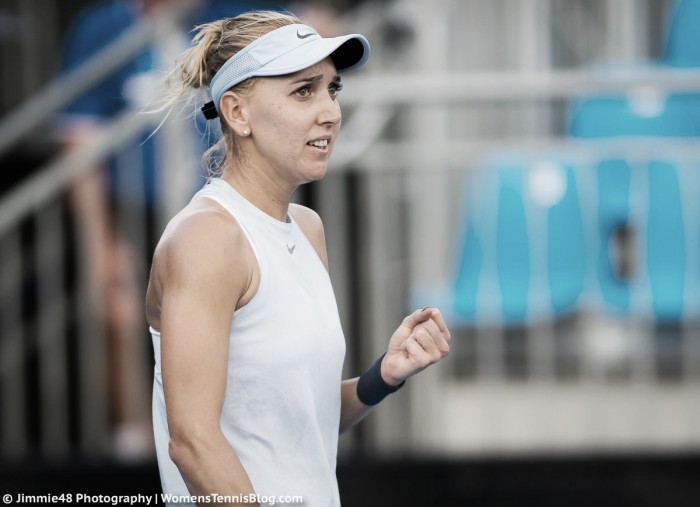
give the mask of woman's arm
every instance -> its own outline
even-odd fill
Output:
[[[450,333],[440,311],[435,308],[426,308],[417,311],[406,317],[391,338],[386,355],[382,359],[380,370],[382,381],[388,386],[398,386],[407,379],[443,358],[449,353]],[[362,402],[356,393],[359,377],[341,381],[341,402],[340,433],[344,432],[361,420],[374,408]],[[323,226],[321,219],[313,210],[297,205],[291,205],[290,212],[317,252],[327,270],[328,264]]]
[[[426,308],[414,312],[405,318],[390,340],[387,352],[382,359],[379,370],[381,379],[373,379],[369,382],[379,382],[380,386],[387,391],[401,385],[405,380],[446,356],[450,350],[450,334],[440,310],[433,308]],[[372,409],[374,405],[368,405],[361,401],[357,391],[359,377],[341,382],[341,408],[340,433],[346,431],[366,416]],[[371,367],[364,375],[372,375],[373,371]]]
[[[220,417],[226,391],[230,326],[236,306],[252,289],[254,256],[239,226],[232,218],[214,210],[199,210],[176,222],[161,242],[154,262],[161,291],[161,362],[170,438],[169,450],[192,495],[207,495],[213,493],[225,495],[249,495],[254,493],[253,486],[237,455],[221,431]]]

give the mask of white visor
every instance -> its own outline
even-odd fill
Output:
[[[251,77],[277,76],[295,73],[311,66],[330,56],[334,63],[338,72],[346,72],[360,67],[369,59],[370,47],[366,38],[359,34],[353,34],[330,38],[322,38],[312,27],[301,24],[293,24],[276,29],[262,36],[227,60],[217,72],[211,82],[211,94],[215,111],[220,112],[219,104],[222,96],[227,90]]]

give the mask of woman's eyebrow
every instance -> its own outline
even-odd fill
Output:
[[[311,76],[300,77],[290,82],[290,84],[311,83],[316,82],[322,79],[323,74],[319,74]],[[340,75],[336,75],[332,78],[331,82],[336,83],[340,83],[342,80]]]
[[[319,75],[301,77],[291,82],[290,84],[306,83],[310,83],[315,82],[321,79],[323,75],[321,74],[317,74]]]

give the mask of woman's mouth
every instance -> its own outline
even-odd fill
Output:
[[[324,150],[328,147],[328,143],[329,143],[328,139],[318,139],[320,140],[316,140],[308,142],[307,145],[320,149]]]

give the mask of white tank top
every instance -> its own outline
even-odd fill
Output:
[[[340,412],[340,386],[345,345],[335,298],[327,271],[313,247],[292,218],[286,223],[277,220],[257,208],[223,180],[214,179],[192,198],[208,198],[218,202],[239,222],[255,253],[259,265],[260,279],[258,290],[249,303],[235,312],[230,331],[227,388],[221,416],[221,428],[248,474],[257,495],[272,497],[277,505],[282,504],[280,497],[300,495],[307,507],[340,506],[337,482],[335,474]],[[153,420],[158,461],[164,493],[182,496],[189,495],[183,479],[168,454],[169,437],[161,373],[160,334],[151,328],[155,357]]]

